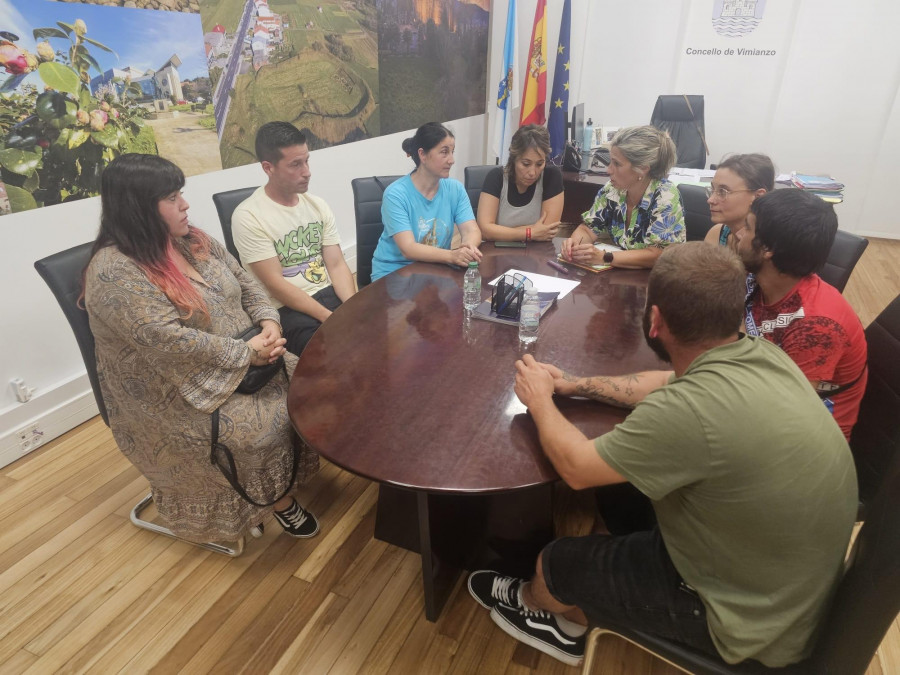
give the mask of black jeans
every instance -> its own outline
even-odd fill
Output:
[[[283,306],[279,310],[282,332],[287,341],[285,346],[287,351],[299,356],[315,332],[322,323],[311,316],[293,309]],[[312,298],[333,312],[341,305],[341,301],[334,292],[334,288],[330,286],[314,294]]]
[[[624,536],[595,535],[559,539],[548,545],[542,553],[542,571],[548,590],[561,603],[578,606],[593,623],[608,623],[652,634],[719,656],[709,633],[705,608],[698,594],[684,582],[672,563],[658,528]]]

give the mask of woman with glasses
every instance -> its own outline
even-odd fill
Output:
[[[608,264],[616,267],[651,268],[664,248],[671,244],[685,242],[686,234],[681,198],[677,187],[666,178],[676,159],[675,145],[667,133],[647,125],[620,129],[611,142],[609,171],[609,181],[599,192],[591,209],[582,215],[584,221],[562,245],[561,253],[567,259],[587,265]],[[622,251],[604,252],[595,248],[594,243],[601,232],[606,232]]]
[[[708,232],[705,238],[706,242],[729,246],[732,250],[736,250],[736,239],[733,235],[743,228],[752,203],[758,197],[774,189],[775,170],[771,159],[766,155],[755,153],[751,154],[737,154],[726,157],[718,166],[707,193],[711,219],[715,224]]]
[[[270,305],[265,290],[219,243],[188,222],[188,204],[180,191],[186,181],[180,168],[156,155],[126,154],[114,159],[102,173],[100,230],[84,275],[84,303],[94,338],[98,376],[115,443],[150,483],[156,508],[164,524],[178,536],[195,542],[234,541],[247,532],[258,533],[261,520],[271,512],[292,537],[312,537],[318,530],[316,519],[296,502],[293,495],[318,469],[318,458],[293,432],[287,413],[288,376],[283,370],[252,395],[236,392],[250,366],[265,366],[284,356],[290,373],[297,359],[285,353],[278,312]],[[251,499],[268,507],[257,506],[244,499],[211,460],[212,412],[219,411],[219,442],[232,453],[241,487]],[[260,334],[247,341],[235,336],[252,326],[261,328]]]

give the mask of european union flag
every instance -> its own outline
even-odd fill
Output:
[[[557,50],[552,92],[550,104],[550,111],[547,124],[551,143],[551,155],[550,160],[556,164],[561,164],[566,141],[566,133],[569,111],[570,68],[571,64],[570,56],[571,0],[565,0],[563,9]]]

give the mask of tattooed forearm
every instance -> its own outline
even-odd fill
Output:
[[[597,401],[620,407],[633,407],[633,402],[628,399],[627,395],[630,393],[627,387],[625,392],[626,396],[622,396],[621,387],[615,378],[599,376],[597,377],[585,378],[577,383],[576,388],[577,394]]]

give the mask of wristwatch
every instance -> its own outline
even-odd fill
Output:
[[[603,259],[603,263],[606,264],[610,264],[613,262],[614,254],[612,251],[606,251],[604,254]]]

